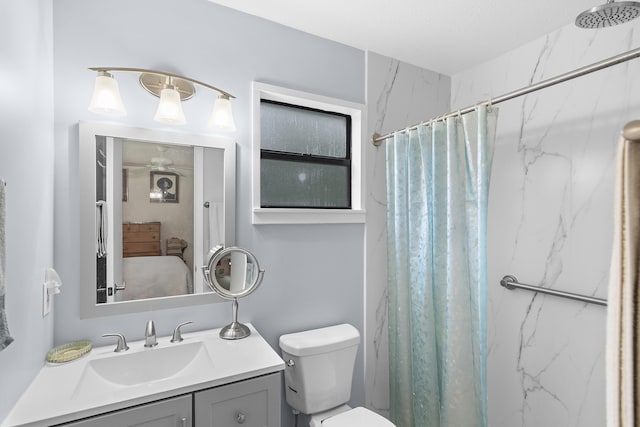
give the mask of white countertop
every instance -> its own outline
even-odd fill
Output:
[[[158,347],[144,348],[144,341],[128,342],[130,350],[120,354],[145,356],[143,352],[149,352],[202,342],[210,359],[213,369],[192,370],[160,380],[125,386],[100,380],[91,380],[95,375],[89,365],[98,360],[116,357],[120,355],[113,352],[116,344],[94,348],[86,355],[74,361],[61,364],[45,364],[4,421],[1,427],[28,426],[49,426],[174,396],[284,370],[284,361],[259,334],[252,325],[248,324],[252,332],[249,337],[238,340],[224,340],[219,337],[220,328],[183,334],[184,341],[180,343],[169,343],[170,337],[158,337]]]

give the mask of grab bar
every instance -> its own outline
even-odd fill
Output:
[[[510,290],[518,288],[525,289],[530,291],[543,293],[584,302],[605,306],[607,306],[607,300],[583,295],[536,286],[527,284],[519,283],[515,277],[510,275],[505,275],[500,282],[502,286]]]

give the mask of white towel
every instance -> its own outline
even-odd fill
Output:
[[[10,335],[7,322],[5,308],[5,184],[4,180],[0,178],[0,351],[8,346],[13,340],[13,339]]]
[[[635,396],[634,389],[640,385],[640,329],[634,326],[640,325],[640,288],[639,284],[640,224],[640,120],[628,123],[625,127],[618,151],[614,214],[614,234],[608,294],[606,367],[607,385],[607,427],[633,427],[639,425],[640,411],[635,402],[640,396]]]
[[[220,218],[221,203],[215,202],[207,202],[209,203],[208,207],[204,209],[204,255],[205,261],[208,261],[208,257],[211,250],[219,245],[225,245],[221,238],[222,234],[222,226]]]

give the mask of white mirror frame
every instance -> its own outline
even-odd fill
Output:
[[[79,122],[80,239],[80,318],[91,318],[212,303],[225,301],[213,292],[207,293],[155,298],[102,304],[96,304],[96,279],[95,240],[96,231],[95,208],[96,174],[95,170],[96,136],[102,136],[179,145],[224,149],[224,222],[225,246],[231,246],[235,243],[236,145],[232,139],[219,136],[208,136],[158,130],[130,127],[123,125],[94,122]],[[203,274],[199,271],[193,274]],[[195,266],[200,270],[202,266]]]

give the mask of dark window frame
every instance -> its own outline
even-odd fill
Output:
[[[261,194],[260,206],[262,208],[299,209],[332,209],[337,210],[352,209],[353,204],[352,195],[352,121],[353,119],[351,115],[299,105],[261,98],[259,104],[266,103],[283,106],[296,109],[337,116],[345,119],[345,157],[340,157],[322,156],[310,154],[306,154],[275,150],[269,150],[260,148],[260,159],[283,161],[298,162],[319,165],[333,165],[346,167],[347,171],[347,196],[348,202],[346,206],[338,206],[334,207],[322,206],[312,206],[308,205],[302,206],[280,205],[270,204],[264,205]]]

